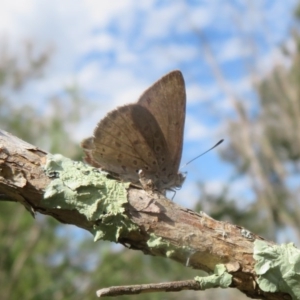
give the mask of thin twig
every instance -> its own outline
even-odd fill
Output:
[[[185,290],[202,290],[198,281],[192,280],[187,280],[183,281],[178,281],[162,283],[152,284],[133,285],[121,286],[115,286],[98,290],[96,293],[98,297],[103,297],[123,295],[130,295],[144,293],[159,292],[163,291],[168,292],[180,291]]]

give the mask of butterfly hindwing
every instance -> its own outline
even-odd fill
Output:
[[[124,180],[128,180],[135,182],[139,182],[138,170],[143,169],[147,174],[155,174],[158,172],[159,162],[163,157],[157,153],[167,153],[166,143],[163,139],[163,136],[158,125],[152,115],[144,108],[135,104],[131,104],[119,108],[109,113],[97,126],[94,132],[92,156],[94,161],[104,169],[119,174]]]

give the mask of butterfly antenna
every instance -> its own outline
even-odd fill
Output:
[[[222,139],[212,147],[201,154],[197,156],[191,160],[181,167],[180,166],[180,170],[185,167],[192,162],[198,158],[202,156],[208,152],[212,150],[221,144],[224,140],[225,139]]]

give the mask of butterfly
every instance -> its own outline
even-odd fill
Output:
[[[95,167],[100,168],[114,175],[121,180],[131,182],[144,188],[162,192],[181,187],[186,176],[178,171],[182,153],[186,105],[186,96],[184,79],[181,71],[175,70],[165,75],[144,92],[136,103],[121,106],[107,114],[96,126],[93,136],[82,141],[81,145],[85,153],[85,161]]]

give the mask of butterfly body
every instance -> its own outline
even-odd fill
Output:
[[[82,146],[86,154],[86,161],[90,164],[117,175],[121,180],[128,181],[140,185],[144,188],[161,191],[182,186],[184,175],[178,172],[182,151],[186,98],[184,80],[180,71],[173,71],[163,77],[146,90],[137,103],[122,106],[108,113],[105,118],[101,120],[94,131],[94,136],[83,141]]]

